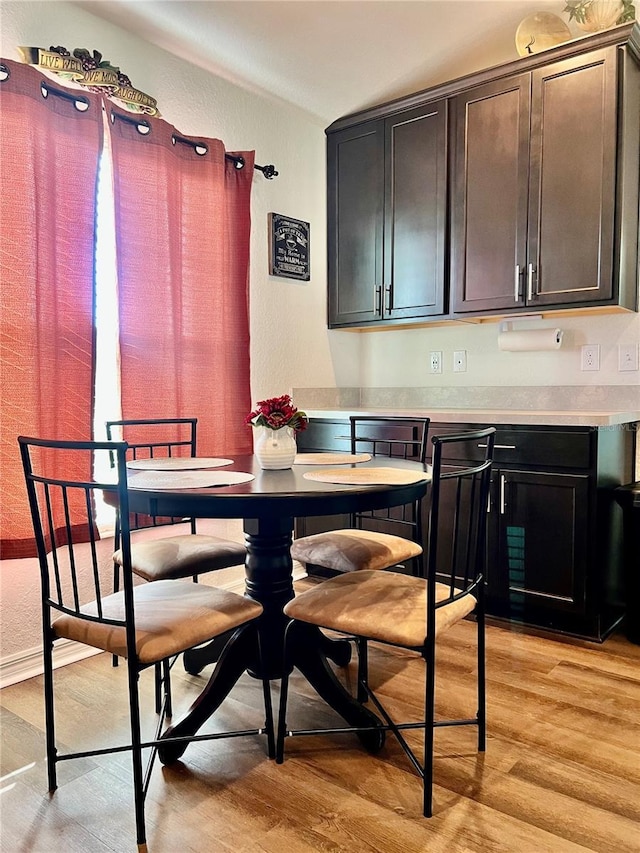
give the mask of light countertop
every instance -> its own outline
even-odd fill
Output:
[[[640,422],[640,411],[572,411],[530,410],[442,408],[422,409],[347,409],[305,409],[310,418],[345,419],[352,415],[375,415],[429,417],[433,423],[462,423],[496,425],[506,424],[511,425],[613,427],[619,425]]]

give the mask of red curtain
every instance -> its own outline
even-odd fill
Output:
[[[251,408],[249,348],[248,281],[250,225],[250,197],[253,174],[253,152],[242,152],[246,166],[240,170],[226,156],[221,140],[183,137],[173,126],[157,118],[141,121],[110,106],[111,139],[114,169],[119,301],[122,417],[198,417],[198,454],[203,455],[251,452],[251,436],[243,421]]]
[[[2,495],[0,510],[0,557],[7,560],[36,554],[17,440],[19,434],[50,438],[90,439],[92,432],[93,373],[93,303],[95,195],[98,165],[104,126],[100,99],[88,93],[65,90],[29,66],[4,59],[0,61],[0,324],[1,409],[0,456]]]

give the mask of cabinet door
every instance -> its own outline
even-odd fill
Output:
[[[530,184],[529,262],[532,266],[527,299],[533,306],[598,301],[612,297],[613,277],[616,142],[616,100],[617,58],[615,47],[556,63],[534,71],[532,77],[531,173]]]
[[[529,159],[530,74],[523,74],[477,87],[454,98],[452,106],[453,134],[453,182],[451,250],[452,311],[459,312],[500,310],[524,305],[523,278],[527,257],[526,250]]]
[[[384,121],[365,123],[328,136],[328,266],[329,288],[329,326],[356,324],[382,319],[382,259],[384,173]]]
[[[446,101],[440,101],[387,119],[385,123],[385,196],[384,281],[383,318],[411,318],[443,314],[445,281],[446,160]]]
[[[562,629],[562,614],[584,614],[586,602],[586,593],[589,492],[588,475],[569,475],[497,470],[494,475],[492,535],[496,538],[489,550],[497,562],[497,581],[498,602],[492,602],[492,612],[517,621]]]

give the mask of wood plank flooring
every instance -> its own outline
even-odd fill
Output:
[[[533,636],[504,627],[490,626],[487,631],[488,745],[484,756],[476,752],[475,729],[440,729],[436,734],[434,818],[421,818],[421,784],[392,736],[379,756],[367,755],[353,735],[289,738],[283,766],[266,759],[264,739],[245,738],[190,745],[182,761],[169,768],[155,767],[147,803],[149,853],[452,853],[640,853],[640,648],[615,635],[602,645],[566,642]],[[45,789],[42,678],[35,678],[0,691],[1,745],[0,849],[5,853],[125,853],[136,849],[128,754],[59,764],[60,788],[50,797]],[[108,655],[100,655],[57,670],[59,740],[85,746],[126,740],[128,721],[125,667],[113,669]],[[474,713],[474,623],[458,624],[441,639],[439,655],[437,710],[443,716]],[[371,678],[392,709],[406,720],[418,716],[422,697],[423,662],[408,653],[371,647]],[[262,724],[260,684],[244,676],[209,727],[251,727]],[[288,723],[293,727],[339,722],[300,677],[294,675]],[[210,670],[198,678],[185,674],[179,661],[173,670],[177,714],[186,709],[197,696]],[[154,723],[151,673],[142,683],[145,723],[151,735]],[[351,667],[340,676],[352,683]]]

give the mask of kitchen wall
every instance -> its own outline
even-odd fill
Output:
[[[618,371],[618,345],[640,342],[640,314],[627,312],[623,314],[576,317],[546,317],[542,320],[513,323],[516,328],[561,328],[564,332],[560,350],[541,352],[501,352],[498,347],[499,323],[467,324],[410,330],[401,333],[383,332],[363,335],[361,385],[368,389],[421,387],[442,399],[443,389],[449,389],[449,406],[454,396],[453,389],[458,391],[462,405],[469,405],[469,388],[487,387],[486,405],[519,408],[596,409],[619,408],[640,411],[640,371]],[[600,371],[581,371],[581,347],[586,344],[600,344]],[[443,374],[429,374],[429,354],[431,350],[443,351]],[[467,370],[463,373],[453,373],[453,352],[460,349],[467,352]],[[483,406],[482,399],[475,391],[473,406]],[[513,386],[519,386],[521,390],[516,401],[512,395]],[[510,389],[501,398],[500,388]]]

